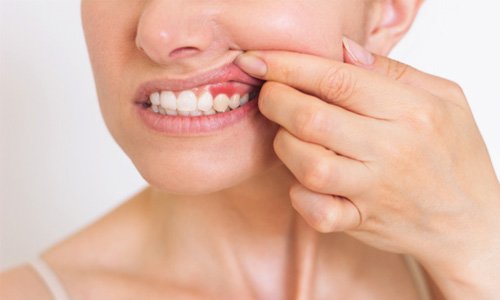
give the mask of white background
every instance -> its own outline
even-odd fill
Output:
[[[5,269],[22,262],[95,220],[137,191],[145,184],[129,160],[115,144],[105,128],[99,112],[80,24],[79,0],[0,0],[0,269]],[[500,75],[500,33],[499,2],[488,0],[465,1],[461,0],[428,0],[411,32],[393,53],[393,57],[408,63],[422,70],[457,81],[465,90],[498,172],[500,168]]]

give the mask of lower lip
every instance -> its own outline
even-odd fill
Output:
[[[137,105],[137,111],[140,117],[147,127],[157,132],[170,136],[200,136],[212,134],[230,127],[250,117],[258,111],[258,97],[248,102],[244,105],[232,111],[205,116],[197,116],[195,117],[162,115],[154,112],[149,108],[145,108],[141,105]]]

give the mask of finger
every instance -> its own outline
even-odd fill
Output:
[[[325,194],[332,194],[350,197],[354,197],[359,195],[369,189],[370,175],[369,171],[363,163],[336,154],[320,145],[305,142],[292,135],[285,128],[280,128],[275,138],[274,145],[274,149],[278,157],[294,175],[301,184],[314,191]]]
[[[281,125],[293,134],[304,141],[319,144],[338,153],[348,157],[362,161],[370,160],[374,146],[379,140],[375,129],[380,127],[378,121],[353,113],[337,106],[331,105],[312,96],[303,93],[287,85],[276,82],[266,82],[261,90],[258,103],[261,113],[271,120]]]
[[[292,205],[310,226],[323,233],[338,232],[353,230],[359,227],[362,222],[362,217],[360,212],[357,208],[354,203],[347,199],[340,197],[316,193],[299,184],[292,186],[289,194]]]
[[[382,75],[348,64],[312,55],[282,51],[252,51],[241,54],[235,62],[238,66],[251,75],[267,81],[277,81],[293,87],[303,92],[317,97],[325,101],[342,107],[353,112],[374,118],[391,120],[395,119],[415,106],[415,100],[428,95],[421,90],[396,81]]]
[[[363,47],[351,39],[343,37],[344,63],[352,64],[388,77],[398,81],[427,91],[432,94],[444,99],[454,98],[458,95],[463,95],[461,88],[455,83],[449,80],[420,71],[411,66],[389,58],[371,53]]]

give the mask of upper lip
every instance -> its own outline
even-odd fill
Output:
[[[187,78],[167,78],[145,82],[139,88],[135,97],[136,101],[141,102],[147,101],[150,95],[155,92],[166,91],[179,91],[186,90],[206,85],[233,81],[259,87],[263,84],[263,81],[252,77],[243,71],[232,62],[220,67],[200,74],[199,75]]]

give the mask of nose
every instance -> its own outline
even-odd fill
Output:
[[[137,26],[136,41],[137,47],[141,50],[153,61],[158,64],[163,66],[171,64],[175,61],[184,60],[199,55],[204,51],[209,48],[214,41],[214,23],[210,16],[209,10],[198,2],[187,0],[153,0],[147,2],[142,12]]]

